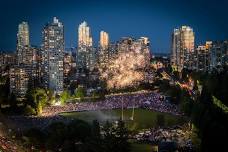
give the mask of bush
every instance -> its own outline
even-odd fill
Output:
[[[35,115],[36,113],[35,109],[33,108],[29,105],[27,105],[24,110],[24,114],[27,115]]]
[[[30,146],[34,145],[38,147],[37,148],[43,145],[45,137],[45,134],[40,130],[36,128],[32,128],[28,130],[27,130],[24,135],[23,140],[24,138],[24,143],[26,146]]]

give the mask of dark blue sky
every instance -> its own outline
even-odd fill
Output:
[[[58,17],[65,27],[65,39],[66,47],[75,46],[77,45],[77,29],[79,24],[83,21],[87,21],[92,30],[92,34],[95,46],[97,45],[100,30],[108,31],[111,41],[115,41],[124,36],[131,36],[135,37],[146,36],[150,37],[152,50],[154,52],[168,52],[170,47],[171,34],[174,28],[183,25],[190,25],[194,30],[197,44],[203,43],[207,40],[219,40],[228,39],[228,10],[227,12],[228,0],[187,0],[136,0],[96,0],[0,0],[0,50],[5,51],[11,50],[14,51],[16,47],[16,36],[18,24],[23,21],[28,21],[30,28],[30,32],[31,44],[36,45],[41,45],[41,32],[42,28],[47,22],[51,21],[54,16]]]

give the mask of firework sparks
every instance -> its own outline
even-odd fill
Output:
[[[101,78],[105,80],[106,80],[107,86],[108,89],[117,88],[117,89],[126,87],[130,86],[134,86],[138,84],[144,80],[144,76],[146,64],[146,60],[144,55],[137,49],[134,50],[134,51],[119,53],[116,58],[115,58],[109,62],[106,68],[102,68],[100,69],[101,73]]]

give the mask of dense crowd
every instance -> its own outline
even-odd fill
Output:
[[[184,126],[174,126],[176,127],[166,128],[152,128],[148,130],[141,131],[133,137],[139,142],[155,143],[166,142],[173,142],[177,143],[178,147],[184,147],[190,149],[194,148],[193,147],[190,135],[191,135],[191,130],[184,128],[182,127]]]
[[[104,100],[96,102],[84,102],[68,103],[62,106],[49,106],[44,108],[43,111],[42,115],[45,116],[51,116],[56,115],[62,112],[77,111],[86,111],[97,110],[112,109],[125,108],[130,108],[134,107],[139,108],[137,107],[145,108],[162,112],[170,113],[175,115],[179,115],[180,113],[175,105],[169,103],[168,101],[164,100],[160,94],[156,93],[139,93],[141,94],[127,95],[109,96],[104,99]]]
[[[156,93],[138,93],[140,94],[123,95],[107,96],[104,100],[95,102],[75,102],[67,103],[64,105],[60,106],[48,106],[43,109],[42,116],[11,116],[9,117],[13,122],[17,124],[19,128],[24,129],[24,128],[33,127],[44,128],[50,124],[54,122],[61,121],[66,123],[71,121],[71,118],[66,117],[59,115],[59,114],[63,112],[80,111],[104,110],[107,109],[119,109],[123,107],[125,109],[134,107],[137,108],[144,108],[157,111],[169,113],[176,115],[180,115],[180,111],[179,113],[177,106],[174,105],[163,99],[160,94]]]
[[[3,150],[3,151],[12,152],[18,152],[18,146],[12,141],[4,137],[1,137],[0,135],[0,151]]]

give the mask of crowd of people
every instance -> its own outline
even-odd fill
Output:
[[[18,151],[18,147],[14,142],[9,139],[8,139],[5,137],[0,136],[0,151],[3,150],[3,151],[12,152],[17,152]]]
[[[181,114],[178,110],[177,106],[174,105],[165,100],[164,99],[160,94],[151,92],[149,93],[142,93],[127,95],[126,94],[122,95],[118,95],[108,96],[103,100],[95,102],[76,102],[66,103],[65,105],[53,106],[48,106],[43,109],[42,116],[10,116],[10,119],[20,127],[21,129],[29,127],[33,127],[44,128],[50,124],[54,122],[61,121],[66,123],[71,121],[71,118],[65,117],[59,114],[64,112],[83,111],[105,110],[110,109],[119,109],[123,108],[125,109],[134,107],[137,108],[145,108],[150,110],[154,110],[162,112],[170,113],[174,115],[181,115]]]
[[[176,115],[180,115],[180,113],[178,110],[177,106],[172,104],[167,101],[158,93],[138,93],[140,94],[126,95],[108,96],[103,100],[95,102],[82,102],[68,103],[62,106],[49,106],[44,108],[42,114],[44,116],[51,116],[56,115],[62,112],[79,111],[104,110],[105,109],[118,109],[123,107],[125,109],[134,107],[137,108],[145,108],[162,112],[170,113]]]
[[[178,146],[179,147],[187,147],[188,149],[192,149],[193,145],[192,144],[190,134],[191,136],[191,130],[186,128],[182,126],[174,126],[176,127],[164,128],[152,128],[148,130],[141,131],[132,138],[136,139],[139,142],[153,143],[170,142],[175,142]]]

